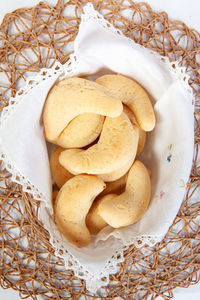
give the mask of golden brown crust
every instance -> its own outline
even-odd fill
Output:
[[[98,207],[99,201],[97,200],[95,200],[92,205],[87,215],[86,219],[86,223],[87,227],[89,230],[91,234],[96,234],[108,224],[102,219],[98,213]]]
[[[139,138],[137,152],[136,157],[138,157],[140,155],[144,148],[146,140],[146,132],[139,127],[141,126],[138,126],[139,130]],[[124,113],[126,113],[130,120],[133,125],[133,126],[138,125],[136,121],[135,117],[132,111],[125,105],[124,104],[123,109]]]
[[[140,220],[144,213],[148,207],[150,199],[151,191],[151,184],[149,174],[147,168],[138,160],[134,162],[134,163],[129,172],[126,185],[125,192],[118,196],[114,197],[110,200],[108,197],[104,197],[99,200],[98,213],[102,218],[106,222],[112,227],[117,228],[130,225]]]
[[[101,135],[99,139],[98,143],[92,146],[86,150],[74,149],[64,150],[66,151],[62,152],[59,158],[61,165],[74,174],[79,174],[83,173],[92,174],[104,174],[113,172],[118,170],[125,164],[129,162],[134,160],[136,154],[138,143],[139,134],[137,126],[133,129],[132,124],[126,114],[122,113],[119,117],[113,118],[106,117]]]
[[[51,153],[50,158],[50,167],[52,176],[55,181],[55,182],[59,188],[61,188],[63,184],[73,176],[73,175],[64,168],[62,166],[59,162],[59,157],[60,153],[64,150],[66,150],[61,147],[57,146],[55,146]]]
[[[87,246],[90,242],[90,233],[86,226],[85,221],[86,216],[95,198],[106,186],[104,182],[99,178],[95,176],[89,175],[77,175],[65,183],[59,192],[56,199],[54,210],[54,215],[56,224],[61,233],[66,237],[66,239],[78,247],[82,247]]]
[[[74,118],[66,127],[62,132],[58,138],[56,140],[56,144],[57,144],[65,148],[81,148],[86,146],[92,143],[100,135],[103,125],[105,117],[101,115],[90,113],[83,113]]]
[[[43,115],[43,119],[45,130],[45,135],[47,140],[54,143],[59,136],[69,123],[73,119],[80,114],[85,113],[94,113],[106,116],[115,117],[120,115],[123,109],[121,101],[117,98],[117,99],[112,96],[109,90],[94,82],[81,78],[76,77],[72,77],[65,80],[54,85],[48,95],[45,103]]]
[[[111,90],[113,96],[119,98],[123,103],[127,105],[134,114],[137,122],[141,128],[145,131],[152,131],[155,126],[155,116],[151,101],[148,95],[144,89],[138,83],[131,79],[122,75],[118,74],[106,75],[100,77],[96,79],[96,82]]]

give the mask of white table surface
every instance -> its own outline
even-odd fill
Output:
[[[146,2],[150,4],[153,9],[159,12],[163,11],[167,12],[170,18],[180,20],[186,23],[188,26],[200,31],[200,19],[199,15],[200,9],[200,0],[175,0],[171,1],[165,0],[146,0]],[[0,22],[2,21],[3,17],[6,13],[14,10],[21,7],[30,7],[36,5],[40,0],[7,0],[5,1],[1,1],[0,18]],[[193,300],[200,300],[200,281],[199,284],[190,287],[186,289],[184,288],[176,288],[174,291],[174,300],[184,300],[188,299]],[[11,289],[3,290],[5,289],[0,288],[0,299],[5,300],[20,300],[19,293]],[[56,4],[57,0],[48,0],[44,2],[46,2],[49,4]],[[141,1],[135,0],[136,3]],[[163,298],[159,297],[158,296],[158,300]]]

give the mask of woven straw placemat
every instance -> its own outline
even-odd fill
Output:
[[[180,60],[180,65],[185,66],[191,77],[189,82],[194,91],[196,108],[195,117],[195,152],[193,168],[188,183],[181,183],[186,190],[186,197],[173,224],[164,239],[154,247],[143,247],[137,250],[133,245],[125,252],[125,262],[120,265],[119,273],[110,276],[110,283],[108,287],[103,287],[94,295],[88,292],[85,286],[85,282],[75,277],[72,271],[65,270],[62,261],[54,255],[54,250],[48,240],[49,234],[38,220],[38,214],[39,202],[33,199],[28,193],[24,193],[20,185],[10,182],[10,174],[1,168],[0,173],[0,217],[0,240],[1,246],[0,283],[3,288],[12,288],[19,291],[21,298],[30,296],[35,300],[40,295],[44,299],[79,299],[81,295],[85,299],[113,299],[118,296],[124,299],[146,299],[160,295],[165,299],[173,298],[173,288],[178,287],[187,287],[198,282],[200,265],[199,261],[200,245],[199,232],[200,202],[192,202],[192,197],[199,188],[200,184],[200,177],[197,159],[200,140],[199,106],[200,92],[200,36],[198,32],[187,27],[184,23],[177,21],[170,21],[166,13],[156,13],[145,3],[135,3],[131,0],[123,1],[99,1],[91,0],[97,10],[115,26],[121,29],[124,34],[143,46],[156,51],[161,55],[168,56],[170,60]],[[0,110],[7,105],[9,97],[15,95],[19,82],[25,80],[29,72],[37,72],[43,67],[51,67],[57,59],[64,64],[68,59],[70,52],[70,46],[78,31],[80,13],[84,4],[89,1],[60,1],[54,6],[50,6],[42,2],[30,9],[19,9],[5,16],[0,29],[0,68],[1,74],[0,93]],[[66,11],[69,6],[74,7],[74,16],[66,16]],[[127,8],[131,17],[129,19],[125,16]],[[174,251],[169,250],[169,245],[173,245]]]

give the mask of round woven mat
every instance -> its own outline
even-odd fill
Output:
[[[195,150],[194,163],[189,182],[182,184],[186,191],[186,197],[173,224],[162,242],[158,243],[155,247],[145,247],[138,249],[131,245],[125,254],[125,261],[116,275],[110,275],[110,286],[101,288],[95,296],[88,292],[85,286],[85,282],[75,277],[72,271],[65,270],[62,261],[54,255],[54,250],[48,241],[49,235],[38,220],[38,209],[40,204],[28,194],[23,192],[21,186],[10,181],[10,175],[5,169],[0,171],[0,201],[1,209],[0,240],[1,246],[0,283],[3,288],[12,288],[19,291],[21,297],[30,297],[37,299],[40,295],[44,299],[78,299],[82,295],[84,299],[112,299],[118,296],[124,299],[146,299],[150,296],[154,298],[160,294],[164,299],[172,299],[174,287],[186,287],[199,281],[199,255],[200,251],[199,232],[200,203],[191,199],[199,188],[200,182],[199,168],[197,162],[198,149],[200,141],[199,105],[200,63],[200,36],[198,32],[190,29],[183,23],[176,21],[170,21],[166,13],[156,13],[145,3],[137,4],[130,0],[126,1],[91,1],[96,9],[115,26],[121,29],[124,34],[142,45],[174,60],[180,60],[180,65],[185,66],[191,76],[190,84],[194,91],[196,100],[195,125]],[[35,7],[28,9],[20,9],[6,15],[0,28],[0,68],[1,74],[0,93],[0,109],[6,106],[10,95],[14,96],[18,88],[18,84],[24,80],[30,72],[37,72],[43,67],[51,67],[56,59],[63,63],[67,61],[70,53],[71,43],[77,34],[81,7],[89,1],[58,1],[57,5],[53,7],[41,2]],[[69,6],[74,7],[74,16],[67,16]],[[126,13],[128,8],[131,17],[127,20]],[[173,251],[168,246],[174,244]]]

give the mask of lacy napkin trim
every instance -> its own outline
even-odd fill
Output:
[[[189,84],[189,80],[190,76],[186,73],[186,67],[181,66],[180,67],[178,59],[177,61],[170,62],[168,57],[165,57],[160,55],[156,52],[149,50],[150,54],[158,59],[163,63],[164,63],[175,79],[179,80],[185,92],[188,93],[193,99],[193,91]],[[84,13],[81,17],[82,22],[86,22],[92,19],[96,21],[103,29],[113,33],[115,35],[122,38],[123,40],[125,39],[130,42],[130,46],[132,49],[133,40],[129,38],[124,36],[124,34],[120,30],[116,28],[110,23],[106,20],[104,18],[100,13],[95,10],[92,4],[93,3],[89,3],[83,8]],[[139,48],[143,48],[146,49],[143,45],[138,45]],[[192,99],[192,103],[194,106],[194,102]]]
[[[40,71],[37,75],[33,77],[29,77],[25,84],[23,88],[20,88],[18,92],[16,93],[15,97],[11,97],[9,101],[8,106],[4,107],[1,113],[0,120],[0,128],[4,123],[14,112],[16,107],[22,100],[25,95],[26,95],[34,88],[42,82],[52,77],[59,76],[59,78],[68,77],[73,76],[74,72],[76,69],[76,59],[72,53],[69,60],[66,64],[63,65],[57,61],[51,69],[43,68]],[[14,166],[11,160],[5,150],[0,138],[0,158],[2,161],[1,167],[4,168],[11,173],[11,177],[12,181],[21,185],[24,192],[30,193],[34,198],[34,199],[48,203],[48,197],[39,191],[21,172],[17,170],[16,166]],[[52,211],[52,207],[48,207],[51,211]]]
[[[97,274],[93,274],[87,271],[69,251],[64,248],[60,241],[56,240],[51,235],[50,241],[55,249],[55,254],[64,260],[65,265],[67,269],[73,270],[76,276],[86,281],[87,287],[91,292],[95,292],[99,288],[108,284],[110,274],[115,274],[118,270],[118,264],[124,261],[123,253],[130,245],[134,245],[139,248],[146,244],[150,246],[153,246],[163,239],[164,235],[153,235],[149,236],[129,236],[129,240],[123,241],[125,243],[121,248],[114,252],[112,257],[108,260],[101,273]],[[3,109],[0,120],[0,126],[4,123],[9,116],[14,112],[15,108],[29,91],[41,83],[40,82],[56,75],[61,79],[72,76],[76,73],[77,59],[76,54],[72,54],[69,60],[66,64],[62,65],[58,62],[50,69],[43,68],[35,77],[29,77],[24,87],[17,92],[15,98],[11,97],[8,106]],[[30,193],[36,200],[43,201],[46,205],[46,207],[51,214],[53,208],[49,206],[47,197],[43,194],[28,180],[20,173],[12,163],[5,151],[1,142],[0,149],[0,158],[2,161],[2,167],[8,170],[11,174],[11,180],[16,183],[21,185],[24,192]],[[156,52],[150,51],[150,53],[160,59],[164,63],[175,77],[176,79],[180,81],[185,92],[189,94],[191,99],[193,98],[193,92],[188,83],[189,77],[186,73],[186,67],[179,67],[179,62],[170,62],[168,58],[160,56]],[[84,8],[84,13],[81,17],[83,22],[93,19],[101,25],[105,30],[109,30],[115,35],[121,36],[124,40],[126,38],[130,43],[130,47],[132,44],[132,40],[124,36],[122,32],[107,21],[96,11],[94,9],[92,4],[88,3]],[[43,223],[46,230],[50,232],[50,224],[40,216],[39,218]],[[138,47],[146,48],[140,45]],[[62,250],[62,254],[60,254],[60,250]],[[193,100],[192,99],[192,104],[194,104]]]

